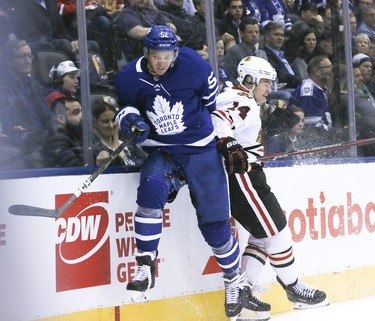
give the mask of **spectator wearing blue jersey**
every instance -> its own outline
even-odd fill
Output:
[[[299,105],[303,107],[305,114],[305,131],[311,135],[306,135],[311,138],[310,144],[319,146],[327,143],[326,139],[333,134],[329,134],[332,130],[332,121],[328,106],[327,94],[328,90],[327,86],[330,80],[332,71],[332,63],[326,56],[321,55],[313,57],[309,62],[307,71],[308,73],[308,78],[303,80],[294,91],[292,95],[299,103]]]
[[[283,1],[284,0],[263,0],[263,7],[264,5],[266,15],[265,15],[261,24],[262,26],[263,27],[269,23],[271,21],[277,22],[283,25],[285,30],[288,31],[290,30],[292,26],[292,22],[288,16],[287,8],[286,7]]]
[[[260,25],[263,21],[262,17],[265,15],[264,9],[263,0],[244,0],[243,2],[245,6],[245,14],[246,16],[250,16],[256,20],[259,24]]]
[[[140,133],[134,140],[144,148],[148,155],[141,168],[140,181],[137,193],[137,209],[135,215],[135,237],[137,248],[136,258],[138,265],[136,275],[126,286],[134,301],[141,302],[146,299],[147,291],[155,286],[156,259],[158,255],[158,246],[162,230],[162,212],[170,193],[179,189],[185,181],[188,185],[192,203],[196,210],[198,226],[206,242],[211,248],[218,264],[223,272],[225,285],[225,312],[228,317],[236,317],[244,307],[251,309],[270,309],[269,305],[260,301],[253,295],[249,284],[242,274],[239,274],[239,246],[231,231],[229,220],[229,205],[226,178],[220,154],[216,146],[216,137],[210,114],[216,108],[216,96],[218,85],[211,66],[195,51],[186,47],[178,48],[178,41],[175,33],[167,26],[156,25],[151,27],[144,40],[144,56],[128,63],[119,72],[116,78],[117,94],[122,108],[115,118],[123,135],[129,135],[134,129]],[[233,162],[239,162],[232,147],[227,145],[228,152],[232,157]]]

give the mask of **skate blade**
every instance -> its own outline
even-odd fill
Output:
[[[131,298],[131,302],[136,304],[140,304],[149,302],[148,294],[147,292],[143,292],[128,290],[129,293]]]
[[[308,309],[318,308],[321,307],[327,306],[331,303],[327,300],[329,299],[326,299],[321,302],[315,304],[299,303],[293,303],[293,309],[299,310]]]
[[[270,311],[257,311],[249,310],[244,308],[239,315],[238,315],[236,320],[239,321],[266,321],[270,320],[271,316]]]

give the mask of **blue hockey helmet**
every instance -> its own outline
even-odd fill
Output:
[[[146,35],[144,39],[144,47],[149,50],[168,51],[173,51],[178,50],[178,40],[176,35],[170,27],[166,25],[152,25]]]

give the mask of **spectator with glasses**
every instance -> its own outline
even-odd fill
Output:
[[[1,110],[1,122],[2,130],[4,134],[14,138],[22,147],[27,167],[42,167],[42,163],[39,151],[50,122],[49,110],[43,96],[43,87],[32,77],[31,73],[32,69],[33,55],[30,47],[26,41],[17,39],[11,39],[5,45],[2,58],[2,72],[0,78],[0,87],[5,88],[9,91],[14,98],[14,104],[7,110]]]

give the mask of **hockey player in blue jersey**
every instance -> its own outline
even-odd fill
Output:
[[[174,32],[168,26],[152,26],[144,39],[144,56],[128,63],[120,70],[116,78],[116,89],[121,105],[125,107],[117,114],[116,120],[123,134],[130,134],[135,127],[140,133],[135,139],[149,155],[141,168],[140,180],[137,196],[137,209],[135,215],[135,236],[137,248],[136,259],[138,266],[135,277],[128,283],[127,288],[135,302],[146,300],[145,292],[154,287],[156,261],[158,246],[162,230],[162,212],[169,194],[181,186],[181,181],[185,181],[188,186],[192,202],[196,210],[199,228],[206,242],[211,248],[224,276],[225,290],[225,312],[228,317],[236,317],[244,307],[248,309],[263,311],[269,314],[270,306],[258,300],[252,293],[251,288],[244,276],[239,274],[239,246],[231,231],[229,220],[229,205],[226,178],[220,155],[216,147],[216,140],[210,114],[216,107],[217,82],[210,65],[194,51],[186,47],[178,48],[178,41]]]

